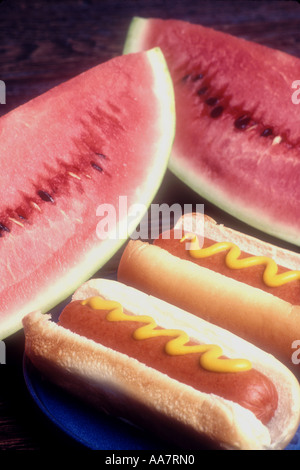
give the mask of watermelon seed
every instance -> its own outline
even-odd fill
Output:
[[[201,95],[205,94],[208,89],[208,87],[203,87],[197,91],[198,96],[199,95]]]
[[[252,131],[250,130],[256,129],[258,124],[254,124],[245,131]]]
[[[192,81],[194,82],[203,78],[203,74],[199,73],[201,74],[198,74],[192,77]]]
[[[218,106],[214,108],[213,109],[210,114],[210,115],[212,118],[216,118],[220,117],[223,112],[224,109],[223,106]]]
[[[92,161],[90,163],[92,167],[96,170],[100,172],[103,172],[103,168],[99,166],[99,165]]]
[[[67,219],[68,219],[68,217],[64,211],[60,209],[61,214]]]
[[[37,191],[37,194],[43,201],[48,202],[54,203],[54,200],[50,194],[42,190],[38,190],[40,191]]]
[[[234,124],[237,129],[244,130],[248,125],[251,119],[250,117],[246,115],[243,115],[241,116],[235,120]]]
[[[72,177],[77,178],[75,179],[81,180],[81,178],[79,176],[72,172],[68,172],[68,174]]]
[[[184,82],[185,82],[189,79],[191,75],[189,74],[185,75],[184,77],[182,77],[181,81]]]
[[[270,136],[273,133],[271,128],[266,128],[261,134],[261,136],[266,137]]]
[[[282,139],[282,137],[278,135],[279,136],[274,137],[273,142],[272,140],[272,145],[275,145],[281,143]]]
[[[0,222],[0,230],[1,232],[4,231],[9,233],[10,231],[10,229],[6,226]]]
[[[106,159],[107,158],[106,155],[105,155],[101,153],[96,152],[96,155],[99,157]]]
[[[9,216],[9,220],[18,225],[22,227],[24,227],[24,224],[14,218],[10,217]]]
[[[217,104],[218,100],[218,98],[216,97],[212,97],[208,98],[205,102],[207,105],[211,106],[215,106]]]
[[[37,204],[33,201],[30,201],[31,206],[35,209],[36,209],[40,212],[41,212],[41,208],[37,205],[39,204]]]

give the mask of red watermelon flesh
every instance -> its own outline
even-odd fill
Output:
[[[119,216],[119,195],[126,199],[128,210],[134,202],[148,206],[160,184],[166,169],[174,135],[174,101],[172,84],[161,50],[155,49],[150,51],[118,57],[87,71],[40,96],[2,117],[0,121],[1,146],[0,151],[1,169],[0,238],[1,276],[0,299],[0,338],[6,336],[19,328],[23,315],[34,309],[47,310],[72,293],[74,289],[99,269],[125,241],[124,232],[128,227],[128,234],[136,227],[143,214],[137,213],[129,219],[124,210]],[[95,232],[100,219],[96,212],[100,204],[110,204],[115,210],[117,223],[123,224],[123,231],[101,240]]]
[[[293,82],[300,77],[300,59],[270,48],[205,27],[175,20],[168,20],[135,18],[131,25],[125,47],[126,52],[142,50],[149,47],[159,46],[165,55],[174,84],[176,105],[176,136],[169,165],[171,170],[197,192],[226,211],[255,227],[300,246],[300,105],[293,103],[292,96],[295,91],[292,87]]]

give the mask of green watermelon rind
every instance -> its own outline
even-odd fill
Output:
[[[140,48],[139,47],[139,41],[137,41],[137,38],[141,39],[143,35],[143,33],[147,24],[147,19],[139,17],[133,17],[129,26],[123,49],[123,53],[125,54],[130,53],[139,52]]]
[[[292,224],[290,227],[286,224],[281,223],[270,216],[268,219],[267,214],[260,212],[254,207],[250,207],[238,201],[233,201],[227,193],[223,192],[199,173],[199,170],[189,165],[188,157],[176,155],[173,148],[168,167],[171,172],[180,180],[202,197],[224,211],[236,218],[260,231],[297,246],[300,246],[300,235]],[[125,53],[138,52],[144,49],[141,46],[148,23],[148,19],[139,17],[134,17],[130,23],[125,43],[124,49]]]
[[[83,283],[101,269],[123,245],[142,220],[144,213],[139,212],[136,217],[125,218],[119,222],[119,233],[127,233],[129,237],[118,239],[109,239],[102,241],[85,255],[75,268],[69,271],[46,291],[41,292],[16,314],[2,320],[0,324],[0,339],[2,340],[22,329],[22,318],[30,312],[38,310],[46,313],[69,297]],[[157,124],[158,128],[162,130],[160,140],[153,143],[155,154],[152,166],[147,175],[147,179],[143,187],[132,204],[137,203],[145,207],[145,212],[150,205],[161,184],[168,166],[169,158],[175,135],[175,106],[173,85],[164,56],[159,48],[154,48],[146,52],[154,74],[155,83],[153,91],[161,106],[160,120]]]

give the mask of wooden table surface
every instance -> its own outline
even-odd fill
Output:
[[[0,45],[1,67],[0,79],[6,83],[6,105],[0,104],[0,116],[63,81],[90,67],[121,54],[128,26],[133,16],[175,18],[210,26],[220,30],[276,48],[300,57],[300,4],[295,1],[228,1],[166,0],[162,1],[132,0],[128,1],[106,0],[55,0],[49,1],[25,0],[15,1],[5,0],[0,2]],[[0,365],[0,450],[11,449],[80,449],[79,445],[56,428],[37,408],[25,386],[22,369],[24,345],[23,330],[5,340],[6,350],[6,364]],[[187,188],[168,172],[155,199],[159,203],[205,203],[205,212],[223,223],[268,240],[272,239],[246,226],[209,204]],[[102,269],[99,275],[116,270],[121,250]]]

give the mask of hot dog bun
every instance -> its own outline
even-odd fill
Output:
[[[158,246],[154,246],[145,242],[131,240],[126,247],[121,258],[118,271],[118,280],[178,306],[194,314],[231,331],[274,355],[292,369],[295,374],[298,368],[292,361],[292,355],[294,351],[292,347],[293,342],[300,339],[300,305],[294,305],[260,289],[235,280],[196,264],[192,261],[180,259]],[[230,241],[236,244],[242,249],[253,255],[263,255],[271,257],[279,264],[289,269],[300,269],[300,255],[274,246],[220,225],[211,218],[204,216],[204,235],[216,241]],[[179,220],[176,227],[181,230],[184,223],[184,231],[196,233],[197,225],[197,214],[192,214]]]
[[[204,236],[216,241],[229,241],[237,244],[243,251],[248,252],[254,255],[259,255],[268,256],[272,258],[280,265],[290,269],[300,269],[300,254],[274,245],[268,242],[263,241],[249,235],[230,228],[222,224],[218,224],[214,219],[204,214],[190,213],[182,216],[177,222],[174,228],[180,230],[187,232],[197,231],[202,225]]]
[[[117,282],[100,279],[95,279],[86,283],[74,293],[73,300],[81,300],[97,295],[119,302],[129,311],[137,315],[150,315],[164,328],[180,328],[188,332],[190,337],[200,342],[219,344],[227,357],[238,357],[242,355],[250,359],[254,367],[270,378],[278,391],[278,406],[274,416],[268,425],[264,426],[252,413],[241,406],[211,394],[202,393],[142,364],[129,356],[115,351],[60,326],[50,320],[50,316],[35,312],[28,315],[23,319],[26,340],[25,345],[26,354],[35,366],[54,382],[95,405],[102,410],[129,420],[138,425],[145,426],[162,437],[177,443],[184,448],[200,448],[204,443],[221,448],[253,450],[258,449],[283,449],[292,438],[299,424],[300,418],[300,395],[298,381],[288,369],[271,356],[232,334],[165,302]]]

